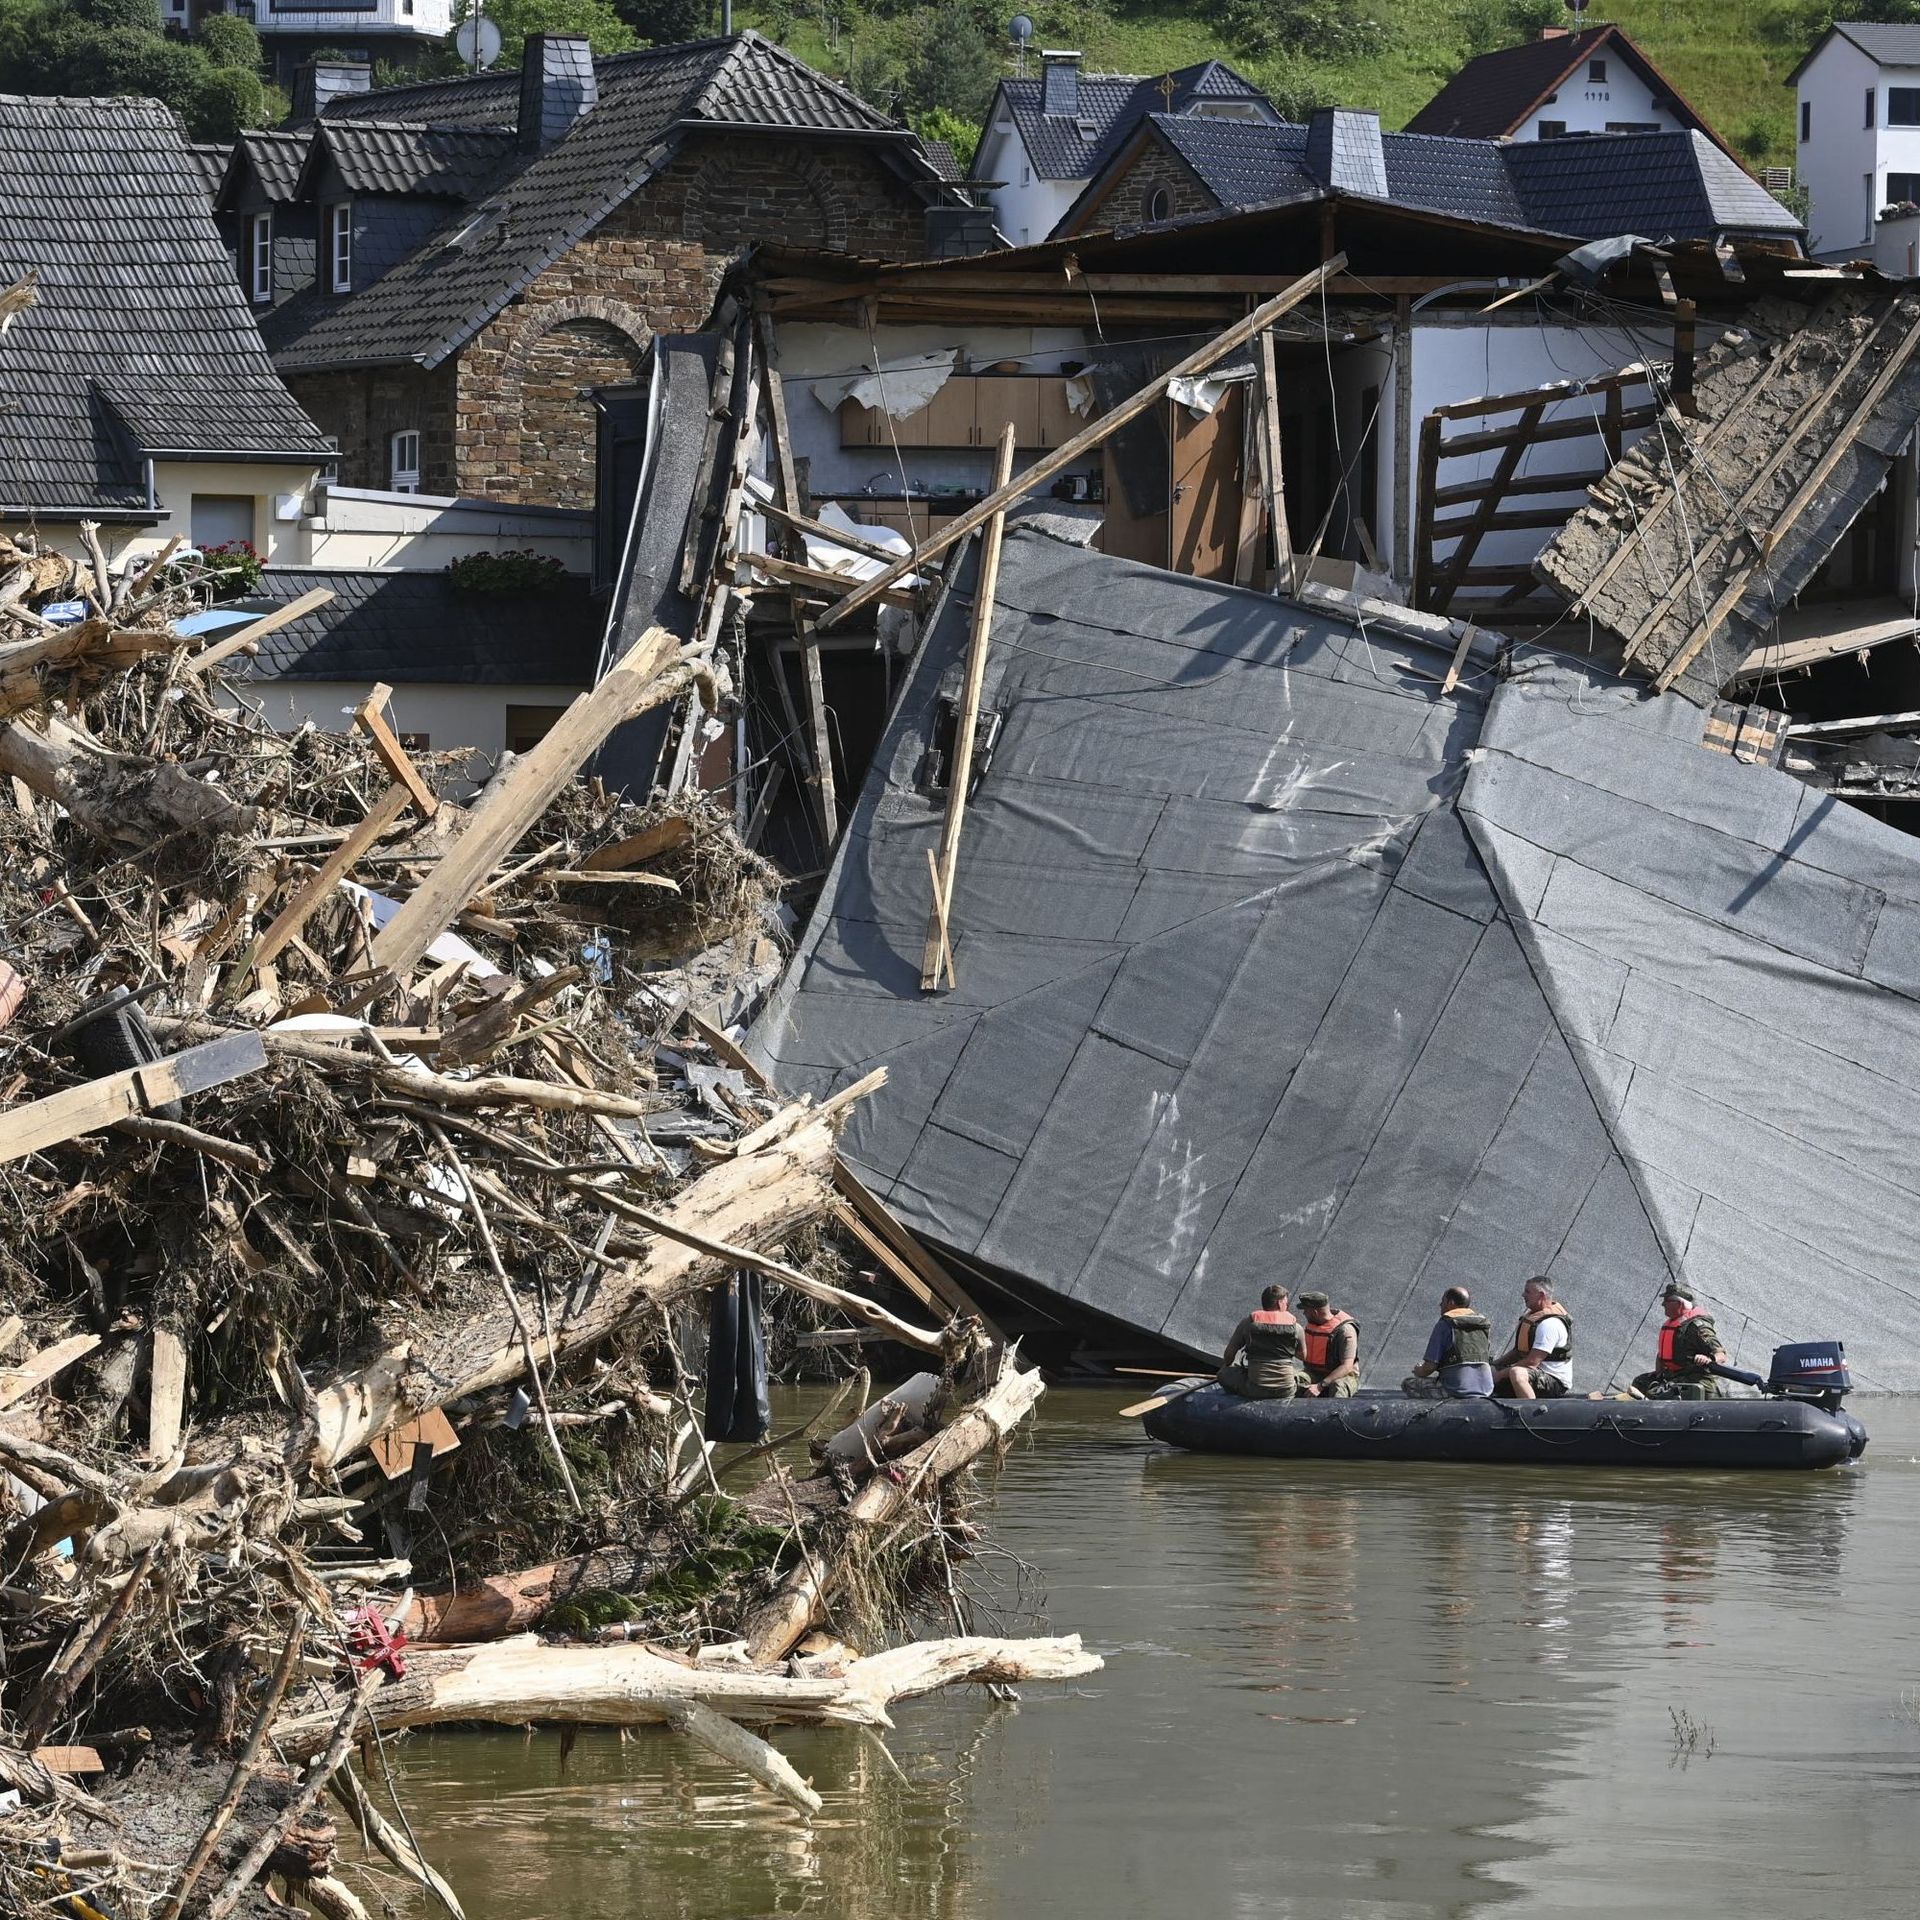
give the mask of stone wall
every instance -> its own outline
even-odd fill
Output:
[[[1187,165],[1157,139],[1147,141],[1133,161],[1115,177],[1103,199],[1081,220],[1082,231],[1138,225],[1157,218],[1170,219],[1192,214],[1220,211],[1219,204]],[[1168,204],[1157,215],[1154,209],[1154,194],[1164,188]]]
[[[431,494],[452,494],[461,491],[455,436],[456,368],[450,363],[432,371],[401,367],[289,374],[285,384],[315,421],[339,442],[339,482],[345,486],[384,489],[391,484],[390,451],[392,435],[407,429],[421,432],[421,491]]]
[[[497,315],[460,356],[456,426],[460,493],[510,501],[587,507],[593,502],[596,419],[588,388],[633,378],[652,332],[695,330],[707,320],[724,267],[747,245],[763,240],[910,259],[924,250],[924,210],[918,198],[870,151],[793,142],[704,136],[691,139],[673,163]]]

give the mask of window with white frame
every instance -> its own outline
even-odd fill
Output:
[[[252,216],[248,223],[248,288],[250,299],[256,304],[269,304],[273,297],[272,251],[272,217],[269,212]]]
[[[329,269],[329,285],[334,293],[352,292],[352,243],[351,206],[349,202],[338,202],[329,207],[327,224]]]
[[[392,491],[417,494],[421,489],[421,436],[419,430],[403,430],[393,434],[390,443],[390,486]]]

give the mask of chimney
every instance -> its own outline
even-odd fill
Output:
[[[1078,93],[1081,53],[1077,50],[1042,50],[1043,80],[1042,109],[1044,116],[1077,118],[1079,110]]]
[[[1323,107],[1313,113],[1307,127],[1306,170],[1324,187],[1381,199],[1390,198],[1377,112]]]
[[[364,62],[311,58],[299,64],[294,77],[290,121],[300,122],[318,118],[332,99],[366,93],[371,90],[371,66]]]
[[[535,33],[527,35],[521,72],[517,124],[518,144],[526,151],[541,151],[553,145],[581,118],[593,110],[597,102],[597,83],[590,42],[585,36]]]
[[[1539,36],[1540,40],[1550,40],[1567,37],[1571,37],[1574,30],[1564,26],[1554,25],[1543,25],[1540,29]]]

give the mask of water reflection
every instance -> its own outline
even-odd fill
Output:
[[[555,1735],[439,1735],[402,1749],[414,1821],[477,1920],[563,1912],[580,1920],[818,1914],[849,1920],[1022,1920],[1050,1912],[1115,1920],[1242,1914],[1312,1920],[1676,1910],[1770,1920],[1843,1906],[1852,1920],[1909,1914],[1920,1849],[1909,1797],[1920,1785],[1920,1715],[1908,1620],[1920,1559],[1920,1406],[1872,1406],[1875,1446],[1863,1470],[1777,1478],[1257,1463],[1163,1454],[1114,1418],[1110,1394],[1051,1395],[1040,1441],[1008,1462],[994,1532],[1042,1573],[1052,1620],[1113,1654],[1107,1672],[1073,1689],[1036,1689],[1015,1709],[969,1694],[903,1705],[887,1757],[853,1732],[786,1730],[775,1737],[827,1801],[813,1826],[667,1735],[582,1732],[564,1771]],[[1675,1712],[1711,1730],[1712,1753],[1671,1769]]]

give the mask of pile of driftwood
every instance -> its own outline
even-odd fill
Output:
[[[452,1721],[667,1723],[809,1810],[815,1795],[753,1727],[786,1720],[884,1726],[891,1701],[947,1683],[1066,1676],[1098,1665],[1072,1641],[1008,1641],[971,1635],[952,1566],[969,1548],[964,1474],[1033,1408],[1040,1385],[834,1161],[838,1113],[864,1086],[819,1106],[782,1104],[668,964],[757,933],[776,882],[711,803],[689,794],[634,807],[580,774],[614,725],[697,688],[710,712],[727,697],[708,656],[656,630],[465,808],[443,797],[454,770],[407,754],[372,694],[346,733],[270,731],[219,682],[245,632],[199,650],[175,636],[147,578],[98,567],[93,637],[0,644],[0,1289],[0,1763],[0,1905],[27,1910],[228,1914],[276,1874],[320,1912],[357,1912],[320,1799],[331,1788],[372,1843],[457,1913],[458,1901],[346,1762],[367,1733]],[[861,1371],[811,1425],[856,1415],[796,1478],[767,1444],[723,1452],[704,1440],[687,1358],[691,1304],[745,1272],[821,1321],[925,1354],[923,1376],[870,1407]],[[911,1321],[842,1281],[819,1236],[840,1218],[921,1301]],[[922,1601],[939,1605],[959,1637],[859,1655]]]

